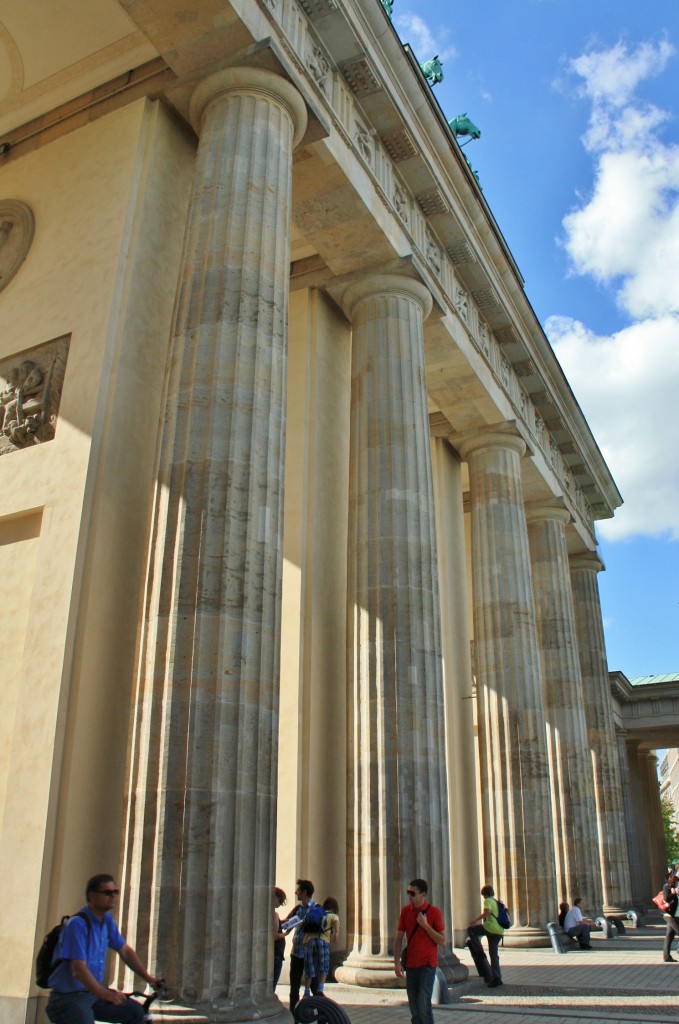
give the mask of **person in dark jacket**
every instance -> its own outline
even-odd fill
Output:
[[[663,894],[669,909],[663,915],[666,922],[666,930],[663,949],[663,962],[675,962],[671,954],[672,939],[679,935],[679,878],[676,874],[674,869],[670,868],[667,872],[666,878],[663,888]]]

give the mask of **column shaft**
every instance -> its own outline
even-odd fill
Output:
[[[461,455],[469,463],[473,573],[474,631],[477,674],[479,735],[485,868],[486,879],[512,909],[515,925],[504,940],[518,944],[547,944],[545,926],[554,910],[555,882],[549,773],[529,546],[521,483],[520,460],[526,449],[523,440],[510,434],[494,433],[472,439],[461,446]]]
[[[591,912],[601,912],[603,897],[595,803],[579,662],[565,528],[571,517],[564,508],[542,506],[529,509],[528,521],[544,698],[551,783],[557,877],[560,899],[570,902],[578,895],[584,897]]]
[[[594,784],[603,885],[604,911],[611,913],[620,912],[629,906],[631,897],[623,805],[616,737],[597,577],[602,565],[596,554],[571,557],[571,576],[584,705]]]
[[[442,624],[442,640],[446,710],[446,728],[450,828],[453,944],[463,947],[469,920],[478,916],[480,880],[479,827],[472,674],[470,644],[471,630],[469,616],[461,464],[457,455],[444,438],[434,438],[432,443]]]
[[[658,759],[654,751],[645,750],[640,756],[642,776],[642,782],[644,789],[644,805],[646,821],[645,835],[647,839],[648,859],[648,883],[649,887],[647,899],[650,901],[660,887],[665,877],[667,868],[664,833],[657,769]]]
[[[175,320],[161,447],[144,629],[143,664],[137,701],[126,872],[132,902],[126,916],[139,922],[135,943],[157,963],[182,1001],[209,1012],[211,1022],[274,1015],[279,1007],[271,992],[270,968],[278,716],[283,465],[292,149],[306,116],[301,99],[289,84],[267,72],[238,68],[216,74],[198,87],[192,105],[200,136]],[[143,912],[150,893],[150,913]]]
[[[436,547],[422,322],[432,302],[422,284],[387,274],[365,282],[344,299],[353,323],[348,600],[349,666],[351,699],[348,753],[349,959],[338,975],[342,980],[394,985],[391,944],[408,880],[417,876],[428,879],[431,900],[443,910],[446,927],[450,929],[450,884],[443,696]]]

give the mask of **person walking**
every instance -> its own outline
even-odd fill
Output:
[[[325,982],[330,969],[330,943],[336,944],[339,938],[340,921],[338,901],[333,897],[328,897],[323,903],[322,908],[324,912],[318,933],[306,931],[303,941],[305,968],[304,972],[305,998],[311,995],[311,984],[316,980],[318,996],[324,993]]]
[[[86,904],[78,913],[67,920],[62,930],[54,953],[53,968],[49,978],[50,993],[45,1012],[52,1024],[91,1024],[95,1021],[113,1024],[141,1024],[144,1014],[142,1005],[119,990],[103,985],[108,948],[116,951],[127,966],[154,988],[159,988],[163,979],[150,974],[134,950],[121,935],[110,911],[119,892],[113,877],[108,874],[98,874],[89,879],[86,886]]]
[[[663,949],[663,962],[676,962],[671,955],[671,947],[675,936],[679,936],[679,878],[674,868],[670,868],[667,872],[665,881],[663,885],[663,895],[668,906],[668,910],[663,915],[666,925]]]
[[[499,946],[504,934],[504,930],[498,921],[499,909],[493,887],[485,884],[481,890],[481,895],[484,900],[482,912],[478,917],[469,922],[467,943],[479,973],[484,979],[489,987],[499,987],[503,985],[499,956]],[[487,940],[490,960],[489,964],[482,947],[480,938],[485,936]]]
[[[423,878],[412,879],[407,889],[408,904],[401,909],[394,942],[394,969],[397,977],[406,977],[406,987],[412,1024],[434,1024],[432,1005],[432,992],[438,964],[438,949],[445,944],[444,921],[440,910],[427,902],[428,883]],[[400,961],[404,936],[406,938],[405,965]]]

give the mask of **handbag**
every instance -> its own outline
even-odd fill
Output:
[[[652,902],[664,913],[669,911],[670,907],[666,900],[664,896],[664,892],[662,890],[653,898]]]

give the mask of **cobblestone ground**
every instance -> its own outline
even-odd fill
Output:
[[[452,1003],[434,1007],[435,1024],[522,1024],[573,1024],[576,1020],[583,1024],[679,1024],[679,950],[676,963],[662,963],[662,941],[665,926],[657,925],[629,932],[611,941],[605,941],[592,934],[592,952],[572,951],[564,955],[556,955],[550,950],[501,950],[501,961],[505,985],[500,989],[489,990],[475,972],[467,950],[455,951],[470,970],[470,980],[452,990]],[[326,995],[343,1006],[352,1024],[409,1024],[410,1018],[404,992],[399,990],[360,990],[341,985],[327,985]],[[288,994],[285,986],[279,986],[278,994],[284,1003]]]

